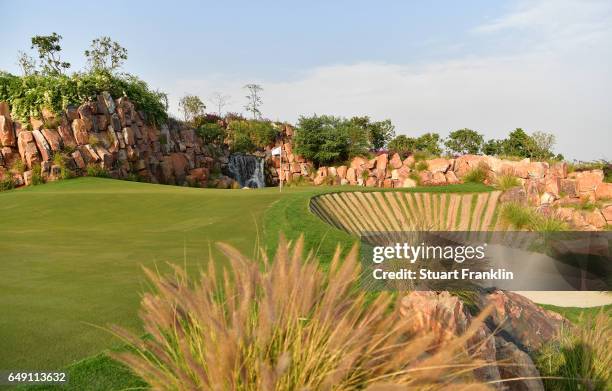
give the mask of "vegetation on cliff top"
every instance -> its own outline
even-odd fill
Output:
[[[147,121],[154,124],[164,123],[167,118],[167,94],[150,89],[146,82],[131,74],[117,72],[127,58],[127,50],[107,37],[101,37],[93,40],[90,49],[84,52],[88,65],[87,69],[69,75],[65,74],[71,64],[61,59],[61,36],[54,33],[47,36],[36,36],[31,39],[32,44],[31,49],[36,51],[38,61],[26,53],[20,52],[18,62],[22,71],[22,77],[5,72],[0,72],[0,101],[8,101],[11,107],[11,116],[22,123],[27,123],[30,117],[40,118],[42,109],[46,108],[56,114],[64,110],[71,105],[77,106],[92,99],[103,91],[108,91],[115,98],[126,96],[135,104],[136,108],[144,113]]]

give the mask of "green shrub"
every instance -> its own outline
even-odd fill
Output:
[[[203,139],[204,144],[210,144],[212,143],[219,144],[223,142],[226,136],[226,132],[223,127],[216,123],[202,123],[196,130],[196,134]]]
[[[95,164],[88,164],[87,167],[87,176],[94,177],[107,178],[111,177],[110,176],[107,170]]]
[[[463,181],[467,183],[483,183],[487,180],[488,176],[488,172],[486,166],[478,164],[478,166],[472,169],[463,176]]]
[[[25,172],[26,168],[25,164],[22,159],[16,159],[11,168],[11,172],[12,171],[22,174]]]
[[[1,180],[0,181],[0,191],[5,191],[9,190],[14,189],[15,185],[12,175],[9,173],[5,173]]]
[[[76,73],[70,76],[64,75],[42,75],[38,74],[20,77],[0,71],[0,100],[8,101],[11,106],[13,118],[22,123],[27,123],[30,117],[41,118],[41,108],[46,107],[56,114],[60,113],[70,105],[79,105],[86,101],[94,99],[97,94],[107,90],[115,99],[126,95],[134,103],[137,109],[144,112],[147,122],[155,124],[165,123],[167,116],[167,97],[164,93],[150,90],[146,83],[134,76],[127,74],[118,75],[103,71],[95,71],[86,73]]]
[[[536,358],[536,364],[540,372],[546,390],[557,391],[573,391],[577,390],[600,391],[607,391],[612,389],[612,353],[609,348],[612,340],[612,314],[603,312],[596,316],[585,320],[574,327],[562,330],[560,336],[545,345]]]
[[[69,169],[67,163],[67,159],[65,155],[59,152],[58,152],[53,155],[53,164],[59,166],[60,168],[60,179],[68,179],[74,177],[74,173]]]
[[[32,168],[32,179],[31,184],[34,186],[39,185],[44,183],[44,179],[42,175],[42,169],[40,164],[35,164]]]
[[[247,153],[252,152],[258,148],[263,148],[273,143],[279,134],[279,132],[270,121],[258,120],[232,120],[228,125],[227,131],[233,152],[242,152]]]
[[[428,164],[427,162],[422,160],[423,161],[420,161],[416,162],[415,166],[415,170],[419,172],[422,171],[424,171],[428,169]]]
[[[507,190],[521,185],[521,184],[518,178],[512,175],[508,174],[505,174],[498,176],[496,182],[496,187],[500,190],[505,191]]]

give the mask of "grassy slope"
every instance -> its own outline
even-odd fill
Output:
[[[57,369],[73,362],[68,368],[72,376],[71,389],[113,389],[137,386],[139,381],[101,354],[78,362],[74,362],[118,343],[108,332],[99,328],[114,323],[133,328],[140,326],[136,317],[140,294],[146,287],[140,269],[141,265],[164,267],[166,261],[188,264],[192,269],[206,262],[210,250],[219,258],[211,244],[222,239],[251,255],[258,238],[265,237],[261,242],[270,249],[275,247],[279,232],[286,232],[291,239],[305,231],[308,245],[316,249],[321,259],[328,259],[339,241],[347,247],[353,240],[345,233],[330,227],[308,212],[308,201],[314,195],[324,192],[354,190],[358,188],[288,188],[280,195],[277,189],[237,191],[183,188],[89,178],[82,178],[0,194],[0,251],[3,261],[0,265],[0,309],[4,315],[0,318],[0,351],[12,353],[0,355],[0,369]],[[407,190],[412,191],[464,192],[488,190],[483,186],[461,185]]]

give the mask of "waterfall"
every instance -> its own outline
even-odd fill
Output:
[[[237,180],[241,187],[258,188],[265,187],[264,172],[264,159],[252,155],[248,155],[237,153],[230,155],[228,168],[231,175],[235,180]]]

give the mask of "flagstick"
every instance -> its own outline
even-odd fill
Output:
[[[280,172],[281,174],[279,176],[279,192],[282,192],[282,176],[285,174],[282,174],[283,170],[282,165],[282,154],[283,148],[281,143],[281,148],[279,156],[280,158]]]

